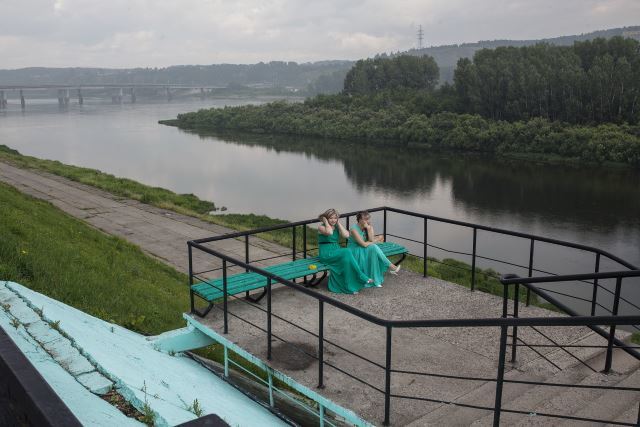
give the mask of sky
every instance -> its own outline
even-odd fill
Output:
[[[157,67],[185,64],[250,63],[275,60],[305,62],[332,59],[356,59],[369,57],[378,53],[401,51],[417,47],[417,26],[422,25],[425,47],[497,39],[536,39],[583,33],[617,27],[640,25],[640,0],[315,0],[0,0],[0,70],[36,66],[61,67],[106,67],[110,68]]]

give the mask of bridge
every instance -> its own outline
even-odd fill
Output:
[[[77,84],[70,85],[61,84],[44,84],[40,85],[0,85],[0,110],[7,108],[8,102],[7,94],[12,92],[17,93],[20,100],[21,109],[26,109],[26,92],[44,91],[57,91],[57,97],[59,106],[63,107],[68,106],[72,97],[77,97],[79,106],[83,104],[86,93],[90,91],[101,91],[110,95],[113,103],[123,103],[126,97],[129,97],[131,103],[136,103],[138,91],[151,89],[157,92],[161,90],[168,101],[171,101],[177,91],[199,91],[199,96],[204,99],[207,93],[214,89],[221,89],[225,86],[190,85],[174,84]]]

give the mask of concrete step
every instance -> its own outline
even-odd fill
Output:
[[[560,388],[561,392],[539,403],[535,406],[519,407],[513,409],[527,410],[533,413],[545,413],[565,415],[573,415],[581,411],[586,411],[593,406],[597,406],[594,402],[607,398],[603,396],[612,391],[597,389],[567,388]],[[636,359],[621,351],[615,351],[613,361],[616,370],[607,375],[599,372],[591,374],[577,384],[586,385],[615,386],[636,372],[640,364]],[[557,425],[565,421],[556,418],[539,416],[521,417],[520,421],[514,424],[520,426],[536,426]],[[615,413],[600,413],[598,419],[613,419]],[[606,354],[603,353],[590,362],[602,363]]]
[[[541,409],[546,403],[555,399],[560,399],[563,394],[576,389],[548,386],[532,386],[527,392],[514,399],[510,398],[508,387],[503,394],[503,408],[531,412],[540,412],[569,414],[568,407],[561,407],[560,410]],[[588,384],[596,378],[602,378],[603,374],[595,373],[582,364],[576,364],[571,368],[561,371],[550,377],[544,382],[551,383]],[[561,420],[549,417],[535,417],[529,418],[522,414],[504,412],[501,416],[501,425],[515,425],[524,421],[536,425],[557,425]],[[613,365],[617,370],[617,378],[622,378],[637,369],[640,364],[636,359],[622,351],[613,351]],[[586,362],[591,366],[600,366],[604,364],[605,353],[602,351]],[[492,413],[472,423],[476,426],[491,426],[494,418]],[[596,392],[595,397],[599,396]]]
[[[638,403],[640,402],[640,391],[625,391],[609,390],[604,392],[601,396],[573,414],[573,416],[585,418],[591,418],[609,420],[614,420],[615,414],[625,414],[630,408],[635,410],[635,416],[620,421],[624,422],[635,423],[637,420]],[[615,385],[619,387],[629,387],[640,388],[640,370],[636,370],[630,374],[625,375],[625,378]],[[559,424],[564,427],[583,426],[584,422],[572,421],[569,421]]]
[[[613,421],[618,422],[633,423],[640,424],[640,399],[637,400],[635,406],[633,406],[628,409]],[[607,424],[606,427],[613,427],[613,424]]]
[[[531,360],[527,363],[505,373],[505,379],[544,382],[569,383],[577,383],[594,372],[563,351],[558,349],[548,353],[544,356],[565,370],[560,371],[541,357]],[[482,420],[478,425],[492,425],[493,412],[485,410],[468,408],[452,405],[442,405],[435,410],[409,424],[413,426],[426,425],[424,423],[469,425],[478,419]],[[503,392],[502,407],[510,407],[510,402],[515,402],[514,409],[533,407],[553,395],[561,393],[563,389],[558,387],[539,387],[527,384],[505,384]],[[478,384],[478,388],[456,400],[456,402],[488,407],[493,407],[495,402],[495,381],[490,383]],[[605,362],[597,357],[603,353],[603,349],[597,348],[571,348],[571,352],[594,368]],[[580,339],[570,343],[578,345],[603,345],[606,341],[600,336],[585,328],[585,335]],[[502,417],[512,422],[518,422],[523,415],[503,413]],[[541,336],[537,343],[549,343]],[[519,351],[523,351],[523,347],[519,347]]]

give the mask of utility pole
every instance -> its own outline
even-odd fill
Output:
[[[422,25],[419,25],[419,28],[417,32],[418,44],[418,49],[422,49],[423,36],[424,34],[422,29]]]

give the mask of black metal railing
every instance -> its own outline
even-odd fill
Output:
[[[0,425],[54,426],[59,427],[65,426],[74,427],[82,425],[61,398],[16,345],[4,330],[0,327]]]
[[[193,270],[193,250],[201,251],[221,261],[222,266],[209,271],[222,270],[222,304],[213,304],[214,308],[223,311],[224,332],[228,333],[228,320],[231,315],[266,333],[267,359],[272,357],[271,344],[273,338],[286,342],[283,337],[275,335],[272,330],[272,318],[277,318],[317,339],[317,354],[312,354],[301,348],[296,349],[318,361],[318,387],[324,387],[324,367],[329,367],[383,394],[384,398],[384,423],[389,425],[391,398],[418,400],[468,407],[493,412],[494,425],[498,425],[501,412],[530,415],[530,412],[504,408],[502,404],[502,388],[505,383],[523,383],[542,386],[600,388],[640,393],[640,388],[579,385],[509,380],[504,378],[506,354],[510,346],[512,362],[516,360],[518,346],[526,347],[544,357],[535,347],[556,347],[568,352],[569,347],[546,337],[552,344],[526,344],[518,334],[518,328],[529,327],[545,336],[538,328],[550,326],[587,326],[607,339],[605,371],[610,370],[613,348],[619,348],[640,359],[637,348],[615,339],[616,326],[636,326],[640,324],[640,312],[627,316],[618,315],[619,301],[624,301],[632,307],[638,307],[621,296],[623,278],[640,277],[640,271],[633,265],[607,252],[591,247],[538,236],[458,221],[387,207],[368,210],[383,215],[383,235],[385,240],[391,237],[423,244],[421,254],[410,254],[422,260],[423,274],[427,277],[429,262],[440,262],[428,257],[428,248],[436,246],[428,242],[429,221],[440,222],[470,228],[473,232],[471,253],[451,251],[472,257],[470,287],[474,291],[476,279],[476,259],[487,259],[527,269],[528,277],[523,278],[512,275],[502,277],[503,291],[503,318],[475,319],[406,320],[391,320],[383,319],[271,273],[251,264],[249,245],[249,236],[291,228],[291,251],[287,254],[293,261],[300,253],[305,259],[313,248],[307,248],[307,226],[319,222],[315,219],[296,222],[188,242],[189,258],[189,284],[209,280]],[[446,328],[472,327],[500,329],[498,367],[495,378],[451,375],[441,372],[423,372],[392,369],[392,335],[395,328]],[[408,374],[465,380],[496,382],[494,406],[472,405],[429,397],[413,396],[391,392],[391,379],[393,374]],[[386,330],[385,363],[381,364],[339,345],[326,337],[324,315],[325,303]],[[537,269],[534,263],[535,245],[538,241],[595,254],[595,271],[586,274],[560,275]],[[271,305],[272,285],[278,282],[316,300],[318,305],[318,332],[311,331],[274,313]],[[529,265],[520,265],[477,253],[477,235],[479,230],[522,238],[529,240]],[[244,271],[257,273],[267,278],[267,309],[227,292],[227,272],[231,265]],[[542,290],[535,285],[542,283],[561,283],[570,281],[593,285],[591,312],[582,316],[549,294],[555,290]],[[376,368],[384,370],[384,385],[374,385],[341,367],[326,361],[324,357],[325,344],[333,345]],[[518,318],[520,284],[527,289],[526,303],[529,304],[532,291],[566,313],[571,317],[530,318]],[[423,241],[388,233],[389,212],[423,219]],[[267,314],[267,324],[264,328],[230,311],[228,302],[230,298]],[[245,244],[245,257],[243,261],[207,246],[207,244],[228,239],[242,239]],[[617,279],[612,309],[596,302],[597,290],[611,291],[598,282],[603,279]],[[537,412],[538,416],[625,425],[637,425],[626,423]],[[600,273],[599,268],[602,257],[606,258],[629,270]],[[595,316],[595,305],[612,314],[607,316]],[[302,251],[298,246],[296,229],[302,227]],[[513,314],[507,311],[509,299],[513,299]],[[550,275],[543,277],[531,277],[535,271]],[[191,297],[192,312],[196,311],[193,291]],[[355,213],[342,214],[348,221]],[[514,290],[509,298],[509,289],[513,286]]]

